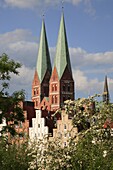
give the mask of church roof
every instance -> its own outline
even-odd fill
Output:
[[[46,73],[47,69],[51,74],[52,67],[51,69],[51,64],[49,51],[47,39],[45,26],[44,19],[42,22],[42,27],[41,31],[40,40],[38,54],[38,58],[36,68],[40,82],[42,82]]]
[[[66,33],[65,23],[64,18],[64,14],[62,14],[60,23],[60,27],[58,37],[57,45],[56,50],[56,54],[54,63],[54,67],[56,67],[59,79],[61,79],[62,76],[65,70],[66,66],[67,66],[67,67],[72,74],[70,60],[69,52],[68,47],[68,45]]]

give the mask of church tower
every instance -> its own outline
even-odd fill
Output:
[[[33,81],[32,86],[32,101],[34,102],[35,108],[40,109],[40,104],[44,97],[49,97],[49,82],[51,74],[51,70],[52,71],[50,58],[48,44],[46,34],[46,32],[44,20],[42,22],[42,27],[41,31],[39,47],[38,52],[38,56],[36,68]]]
[[[64,14],[62,13],[60,24],[59,32],[58,37],[57,45],[56,49],[56,53],[54,63],[54,65],[51,78],[50,80],[49,97],[49,101],[51,104],[51,110],[56,110],[61,107],[62,107],[65,100],[69,99],[74,100],[74,82],[72,74],[70,59],[68,47],[66,32],[64,17]]]
[[[107,76],[105,76],[104,89],[103,98],[103,102],[106,102],[107,105],[109,102],[109,93],[107,80]]]

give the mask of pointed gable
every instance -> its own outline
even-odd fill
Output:
[[[51,73],[51,69],[52,71],[50,58],[48,44],[46,34],[46,32],[44,20],[42,22],[42,26],[40,40],[38,54],[38,58],[36,67],[36,71],[37,71],[40,82],[40,83],[42,82],[47,71],[49,71],[50,75]]]
[[[58,74],[60,80],[62,76],[66,67],[67,65],[67,67],[71,74],[72,74],[71,68],[70,59],[69,53],[67,40],[66,33],[65,23],[64,18],[64,14],[62,14],[60,23],[60,27],[59,31],[57,44],[56,53],[54,64],[54,67],[56,67]]]
[[[35,72],[32,84],[34,86],[38,84],[39,82],[39,80],[38,75],[36,70]]]
[[[58,74],[55,66],[54,69],[53,69],[50,81],[52,82],[60,80],[58,78]]]

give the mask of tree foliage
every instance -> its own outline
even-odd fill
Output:
[[[28,143],[23,143],[20,145],[15,144],[11,145],[7,145],[6,141],[4,140],[0,140],[0,169],[5,170],[28,170],[28,169],[30,166],[30,162],[32,162],[34,158],[33,158],[31,154],[32,150],[28,145]]]
[[[16,123],[17,125],[19,121],[24,121],[24,117],[22,109],[20,106],[20,102],[24,100],[24,92],[23,90],[15,92],[11,95],[9,92],[9,85],[12,73],[13,74],[17,75],[19,74],[18,69],[19,68],[21,67],[21,64],[17,62],[13,61],[15,60],[10,60],[7,54],[2,54],[2,56],[0,56],[0,123],[2,123],[2,120],[5,119],[7,124],[8,125],[4,126],[1,133],[6,132],[10,132],[13,137],[16,133],[15,128],[14,130],[14,126]]]

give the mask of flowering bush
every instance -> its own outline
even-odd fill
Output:
[[[99,96],[101,95],[96,95],[86,99],[84,98],[83,98],[72,101],[71,100],[65,101],[65,110],[67,114],[71,115],[72,119],[73,126],[77,126],[79,130],[77,135],[73,138],[69,139],[69,145],[66,147],[62,147],[61,141],[59,139],[57,140],[51,141],[47,141],[45,150],[41,157],[43,161],[41,162],[40,163],[41,168],[48,170],[66,170],[64,169],[71,170],[104,170],[102,169],[109,170],[113,170],[113,159],[112,161],[113,153],[113,137],[111,131],[113,127],[113,104],[107,104],[103,102],[97,102],[94,98]]]

